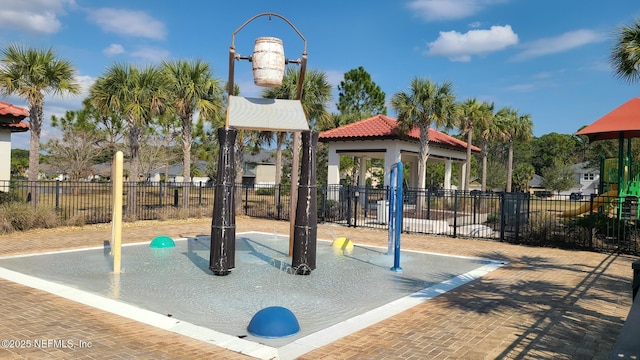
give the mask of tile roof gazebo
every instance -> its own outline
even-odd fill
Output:
[[[6,181],[10,180],[11,158],[11,133],[24,132],[29,130],[29,123],[22,122],[23,119],[29,116],[29,112],[25,108],[18,107],[4,101],[0,101],[0,182]],[[0,186],[0,191],[6,191],[4,182]]]
[[[389,175],[391,166],[399,161],[410,163],[409,170],[417,169],[419,146],[419,131],[417,127],[403,135],[398,129],[398,124],[396,119],[383,115],[377,115],[369,118],[320,133],[318,141],[329,144],[328,177],[327,185],[339,184],[340,177],[339,170],[340,156],[345,155],[358,157],[362,159],[375,158],[384,160],[384,186],[389,186]],[[460,140],[446,134],[433,129],[429,129],[429,154],[428,161],[437,161],[445,163],[445,178],[443,186],[446,189],[451,189],[451,166],[454,161],[461,165],[460,178],[464,177],[466,157],[466,142]],[[416,171],[410,171],[409,183],[410,187],[418,187],[418,175]],[[365,186],[365,168],[361,165],[358,186]],[[472,151],[478,153],[480,148],[473,146]],[[364,164],[365,160],[359,163]]]

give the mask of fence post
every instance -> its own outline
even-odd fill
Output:
[[[351,202],[352,196],[352,185],[348,185],[346,194],[347,196],[347,221],[348,227],[352,227],[352,200]]]
[[[159,183],[159,205],[161,209],[163,205],[163,183],[161,180]]]
[[[282,208],[281,199],[282,185],[283,184],[279,183],[276,188],[276,201],[277,215],[277,219],[280,220],[281,218],[281,212]]]
[[[56,185],[55,194],[56,192],[55,199],[55,208],[57,214],[59,211],[59,205],[60,185],[60,181],[58,180],[56,180]]]
[[[516,222],[515,227],[515,239],[516,243],[519,243],[520,231],[520,227],[521,207],[521,202],[517,195],[516,197],[515,195],[516,206],[515,213],[515,219]]]
[[[179,195],[178,190],[176,187],[174,190],[174,206],[177,207],[178,207],[178,203]]]
[[[245,215],[249,214],[248,213],[248,186],[243,184],[243,185],[245,189],[245,207],[244,205],[245,211]]]
[[[328,187],[328,185],[325,185],[321,187],[321,219],[322,223],[325,223],[326,219],[326,202]]]
[[[199,184],[199,190],[198,205],[201,206],[202,204],[202,181],[200,181]]]
[[[501,241],[505,241],[505,222],[506,218],[505,209],[505,193],[500,194],[500,239]]]
[[[417,192],[420,193],[424,194],[425,190],[426,191],[427,197],[427,214],[426,219],[429,220],[430,220],[430,216],[431,198],[431,191],[423,189]],[[420,211],[423,209],[416,209]]]
[[[454,190],[454,210],[453,229],[453,237],[456,238],[457,236],[457,220],[458,200],[458,190]]]

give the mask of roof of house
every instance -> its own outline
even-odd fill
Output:
[[[183,163],[177,163],[169,166],[168,169],[168,176],[179,176],[183,175]],[[203,172],[206,171],[207,162],[200,160],[192,163],[192,168],[196,168]],[[153,176],[157,174],[165,174],[165,167],[163,166],[153,170],[149,172],[149,176]]]
[[[12,123],[18,123],[25,118],[29,116],[29,111],[23,108],[15,106],[7,102],[0,100],[0,122],[7,123],[7,122]]]
[[[372,117],[329,130],[323,132],[319,134],[319,141],[323,142],[342,141],[373,139],[379,140],[388,139],[398,139],[415,140],[419,141],[420,135],[419,127],[415,127],[406,133],[403,134],[399,129],[397,120],[385,115],[377,115]],[[466,149],[467,143],[442,132],[429,128],[429,140],[431,144],[436,144],[453,148],[462,148]],[[477,152],[481,150],[477,147],[472,145],[472,151]]]
[[[573,164],[569,167],[576,173],[592,173],[599,174],[599,170],[590,166],[588,162],[581,162],[579,163]]]
[[[253,154],[245,154],[243,158],[244,163],[261,164],[275,164],[275,156],[274,152],[270,150],[260,149],[259,153]]]

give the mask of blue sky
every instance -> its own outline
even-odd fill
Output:
[[[53,48],[60,57],[70,60],[78,70],[78,81],[83,84],[83,94],[76,97],[46,97],[45,124],[42,135],[43,142],[57,134],[49,125],[51,114],[62,115],[67,109],[78,109],[88,86],[113,63],[157,64],[163,59],[201,59],[209,62],[216,76],[224,83],[228,76],[228,53],[233,32],[253,16],[265,12],[277,13],[289,19],[306,39],[309,68],[325,72],[334,88],[333,111],[337,100],[337,86],[346,71],[362,66],[387,95],[387,101],[396,92],[407,91],[412,78],[418,76],[438,82],[451,81],[459,101],[472,97],[496,103],[496,108],[511,106],[532,117],[536,137],[551,132],[570,134],[589,124],[640,93],[640,84],[628,84],[614,77],[608,60],[618,27],[631,24],[640,16],[640,3],[636,0],[618,0],[611,2],[595,0],[391,0],[346,1],[342,0],[307,1],[261,0],[229,1],[191,0],[180,1],[138,0],[0,0],[0,47],[12,43],[41,48]],[[304,42],[288,24],[279,18],[260,17],[249,24],[235,36],[236,53],[250,56],[256,37],[274,36],[283,39],[286,57],[294,59],[301,56]],[[251,63],[236,62],[235,76],[244,97],[259,97],[260,89],[252,85]],[[28,148],[28,133],[13,134],[13,148]],[[11,97],[3,99],[21,106],[27,105],[22,99]]]

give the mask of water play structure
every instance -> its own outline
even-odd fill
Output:
[[[281,132],[291,132],[293,136],[290,214],[295,214],[290,223],[290,243],[289,252],[297,269],[296,274],[308,275],[315,267],[315,253],[317,216],[316,205],[315,144],[317,144],[317,134],[311,133],[300,101],[302,94],[307,59],[306,40],[295,26],[283,16],[275,13],[261,13],[249,19],[232,33],[229,55],[228,106],[225,127],[217,130],[220,146],[211,233],[210,269],[214,275],[223,276],[228,275],[235,266],[235,154],[235,143],[238,129],[257,130]],[[273,37],[263,37],[256,39],[252,56],[243,56],[236,53],[234,36],[254,20],[264,16],[282,19],[294,30],[304,43],[302,57],[298,59],[287,59],[284,55],[284,48],[281,40]],[[254,83],[259,86],[270,87],[280,86],[285,65],[292,63],[301,65],[295,100],[275,99],[257,99],[234,96],[234,78],[235,62],[239,60],[247,60],[253,63]],[[298,176],[300,143],[300,132],[303,138],[303,164],[301,174],[305,178],[299,182]]]

